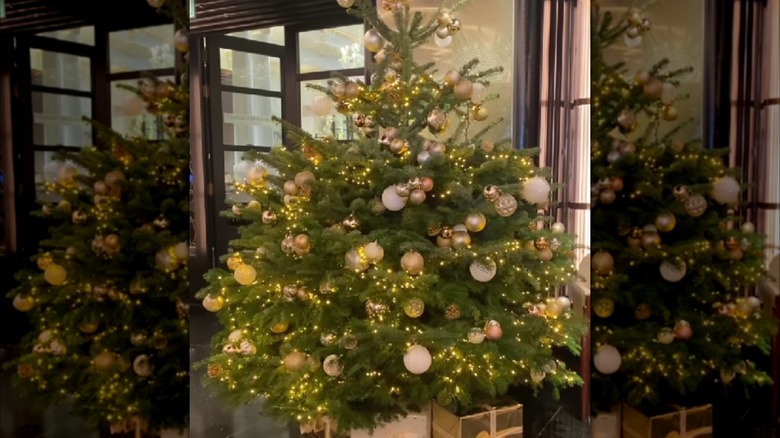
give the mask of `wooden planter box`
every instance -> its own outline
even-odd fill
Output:
[[[673,407],[670,413],[648,417],[625,403],[622,412],[622,430],[624,438],[665,438],[669,437],[690,438],[713,438],[713,422],[712,405],[707,405],[690,408]]]
[[[519,404],[496,408],[490,408],[484,411],[471,415],[459,417],[434,402],[432,409],[432,438],[523,438],[523,406]]]

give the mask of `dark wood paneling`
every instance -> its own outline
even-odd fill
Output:
[[[57,0],[6,0],[6,18],[0,20],[0,33],[34,33],[92,25],[99,23],[109,28],[122,29],[139,27],[170,22],[170,19],[159,14],[143,0],[125,1],[119,6],[114,2],[107,1],[87,0],[76,2]]]
[[[277,26],[313,26],[319,24],[323,26],[332,26],[333,20],[345,20],[356,23],[360,21],[347,15],[346,11],[334,0],[201,0],[195,0],[195,17],[190,20],[190,34],[203,34],[226,33]]]

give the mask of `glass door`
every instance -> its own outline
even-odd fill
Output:
[[[270,31],[264,41],[236,36],[215,36],[207,39],[207,58],[209,77],[208,96],[211,118],[208,124],[211,149],[208,153],[208,159],[212,162],[213,182],[208,191],[212,193],[213,223],[212,253],[217,255],[226,253],[230,241],[237,236],[235,224],[219,216],[218,212],[228,208],[229,204],[249,202],[249,196],[237,190],[237,184],[243,183],[252,164],[242,160],[243,153],[249,150],[269,151],[274,147],[282,144],[282,127],[272,120],[273,117],[282,117],[283,105],[282,92],[283,88],[282,61],[284,54],[284,41],[274,37]]]

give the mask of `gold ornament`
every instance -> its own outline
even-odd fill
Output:
[[[492,202],[498,199],[501,195],[501,191],[497,186],[493,185],[489,185],[484,188],[483,193],[484,196],[487,201]]]
[[[411,204],[418,205],[422,204],[425,200],[426,196],[425,192],[421,189],[416,189],[412,191],[411,190],[409,197],[409,201]]]
[[[444,248],[448,248],[452,246],[452,239],[450,238],[446,238],[441,235],[439,235],[438,237],[437,235],[436,243],[437,247]]]
[[[676,217],[671,213],[662,213],[657,216],[655,221],[655,225],[658,231],[663,232],[670,232],[675,228],[676,224]]]
[[[471,236],[465,231],[457,231],[452,234],[451,243],[452,248],[462,248],[470,246],[472,241]]]
[[[342,225],[347,231],[351,231],[355,230],[359,228],[360,224],[359,220],[352,214],[349,215],[349,216],[342,221]]]
[[[214,297],[209,294],[203,300],[203,306],[207,311],[212,312],[216,312],[220,310],[224,305],[224,299],[220,294]]]
[[[401,260],[401,267],[407,274],[412,275],[418,275],[423,272],[424,266],[424,258],[419,253],[412,251],[405,253]]]
[[[427,124],[429,131],[435,135],[437,135],[445,131],[449,124],[449,120],[447,114],[442,110],[438,108],[434,108],[431,112],[426,118]]]
[[[374,301],[370,299],[366,301],[366,311],[369,317],[378,317],[383,315],[387,313],[389,309],[387,305],[383,303]]]
[[[255,268],[250,265],[243,264],[234,271],[234,277],[237,282],[242,285],[248,285],[252,284],[255,280],[257,274]]]
[[[548,240],[544,237],[539,237],[534,242],[535,249],[542,250],[549,248],[549,244]]]
[[[480,105],[475,105],[472,109],[472,115],[475,121],[482,121],[486,120],[489,116],[489,111],[484,106]]]
[[[19,295],[15,296],[13,301],[13,305],[15,309],[21,312],[28,312],[33,308],[34,302],[33,300],[29,295]]]
[[[365,33],[363,40],[365,48],[369,51],[375,53],[380,51],[384,47],[385,43],[383,38],[376,29],[371,29]]]
[[[293,351],[284,357],[284,360],[283,360],[285,368],[289,371],[296,371],[302,368],[306,361],[306,355],[302,353],[297,351]]]
[[[729,237],[724,240],[724,245],[727,250],[732,251],[738,249],[740,249],[740,245],[738,241],[735,237],[731,236],[733,237]]]
[[[610,317],[613,313],[615,307],[614,302],[611,298],[605,297],[597,299],[593,306],[594,313],[601,318],[606,318]]]
[[[460,82],[461,78],[461,77],[460,73],[454,70],[449,70],[444,77],[444,81],[446,85],[450,86],[454,86]]]
[[[392,152],[398,155],[405,153],[409,150],[409,145],[407,141],[403,139],[399,138],[395,138],[390,141],[390,145],[389,147]]]
[[[466,79],[463,79],[457,83],[454,88],[454,93],[456,97],[463,100],[468,99],[471,97],[473,90],[473,86],[472,82]]]
[[[475,212],[477,213],[472,213],[467,216],[465,222],[464,220],[465,225],[469,232],[477,233],[481,231],[485,228],[486,224],[486,217],[480,212]]]
[[[615,201],[616,197],[616,193],[611,189],[605,189],[599,192],[599,203],[603,204],[604,205],[609,205],[613,203]]]
[[[298,192],[299,188],[295,183],[295,181],[291,180],[289,180],[285,182],[283,186],[283,190],[285,194],[291,196],[295,196]]]
[[[277,219],[277,215],[273,212],[268,210],[262,213],[262,222],[265,224],[271,224],[275,223]]]
[[[67,276],[67,272],[63,266],[53,263],[45,269],[44,274],[44,279],[50,284],[56,286],[62,285],[65,281]]]
[[[673,190],[673,194],[677,201],[684,201],[688,199],[690,195],[690,191],[688,187],[681,185],[677,185]]]
[[[679,112],[676,107],[669,105],[662,108],[662,117],[667,121],[673,121],[677,119],[679,115]]]
[[[231,270],[236,270],[243,263],[240,257],[236,256],[232,256],[227,259],[227,267]]]
[[[207,375],[211,378],[216,378],[220,376],[222,371],[222,367],[216,364],[209,364],[207,368]]]
[[[93,362],[95,369],[99,371],[107,371],[114,367],[117,361],[118,355],[115,353],[104,351],[94,357]]]
[[[311,186],[312,182],[316,181],[315,175],[310,171],[303,171],[297,173],[294,178],[294,182],[298,187],[303,188]]]
[[[707,202],[705,198],[701,195],[697,194],[693,194],[685,200],[685,211],[692,217],[698,217],[704,214],[707,208]]]
[[[518,204],[516,199],[512,195],[506,194],[502,194],[495,200],[494,205],[496,211],[500,216],[505,217],[511,216],[517,209]]]
[[[592,265],[597,274],[604,276],[609,275],[612,271],[614,267],[614,259],[610,253],[603,251],[599,251],[593,255],[592,260]]]
[[[79,210],[72,212],[72,220],[74,224],[84,224],[87,220],[87,215],[83,211]]]
[[[105,236],[103,240],[103,248],[107,255],[111,256],[117,254],[120,250],[120,241],[119,237],[115,234],[110,234]]]
[[[281,322],[279,323],[273,324],[270,329],[272,333],[277,334],[281,334],[287,331],[289,324],[286,322]]]
[[[50,253],[45,253],[38,257],[39,258],[35,261],[37,265],[40,270],[44,270],[53,263],[53,261]]]
[[[443,226],[440,232],[440,235],[444,238],[449,239],[452,237],[453,233],[453,228],[448,226]]]
[[[550,261],[555,256],[550,248],[546,248],[541,250],[538,253],[538,258],[542,261]]]
[[[456,33],[461,30],[462,25],[459,19],[455,18],[453,18],[447,26],[447,27],[452,33]]]
[[[293,245],[294,245],[296,252],[301,251],[308,252],[311,247],[311,241],[309,236],[305,234],[298,234],[294,239]]]
[[[643,303],[637,307],[635,311],[635,315],[636,319],[641,320],[647,319],[651,316],[651,312],[650,308],[647,304]]]
[[[620,133],[627,134],[633,132],[637,129],[638,125],[638,119],[635,113],[628,109],[622,109],[617,118],[617,122]]]
[[[404,305],[404,311],[407,316],[411,318],[418,318],[424,313],[425,305],[424,301],[417,297],[415,297],[408,300]]]

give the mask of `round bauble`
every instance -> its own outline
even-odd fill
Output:
[[[598,202],[603,205],[610,205],[615,201],[616,197],[616,193],[611,189],[605,189],[599,192]]]
[[[67,276],[67,272],[63,266],[53,263],[45,269],[44,274],[44,279],[50,284],[56,286],[62,285],[65,281]]]
[[[677,339],[684,340],[689,340],[692,336],[692,329],[689,323],[684,320],[679,320],[675,325],[674,332]]]
[[[607,252],[603,251],[597,251],[593,256],[591,260],[593,268],[597,274],[604,276],[609,275],[612,271],[614,267],[614,260],[611,254]]]
[[[544,204],[548,203],[551,187],[548,181],[541,177],[534,177],[525,181],[523,185],[522,195],[524,200],[525,200],[529,203],[536,204]]]
[[[601,318],[608,318],[613,314],[615,307],[614,301],[610,298],[606,297],[601,297],[597,299],[593,305],[593,310],[596,315]]]
[[[748,304],[749,303],[753,310],[757,310],[761,308],[761,301],[758,297],[754,296],[750,296],[745,299],[745,300]]]
[[[335,377],[339,376],[343,372],[343,367],[340,362],[340,357],[335,354],[331,354],[324,359],[323,364],[323,370],[328,376]]]
[[[281,334],[287,331],[288,327],[289,327],[289,323],[285,322],[281,322],[279,323],[273,324],[270,329],[272,333],[277,334]]]
[[[475,121],[482,121],[486,120],[489,116],[489,110],[485,107],[481,105],[475,105],[473,109],[472,110],[472,115]]]
[[[409,197],[409,201],[411,204],[418,205],[423,204],[426,198],[426,194],[424,190],[420,189],[416,189],[412,191],[411,190]]]
[[[311,248],[311,240],[309,236],[305,234],[299,234],[294,238],[294,242],[293,244],[296,250],[307,251]]]
[[[303,188],[311,185],[316,179],[315,175],[310,171],[306,170],[307,171],[302,171],[297,173],[294,178],[294,183],[299,187]]]
[[[429,114],[426,119],[428,128],[431,133],[435,134],[439,134],[445,131],[449,124],[449,120],[446,112],[438,108],[434,108]]]
[[[205,309],[210,312],[216,312],[220,310],[224,305],[224,299],[221,295],[213,296],[209,294],[203,300],[202,304]]]
[[[451,238],[451,246],[454,248],[465,248],[471,245],[472,240],[468,232],[462,231],[457,231],[459,232],[454,232]]]
[[[473,344],[479,344],[483,342],[486,336],[484,330],[476,327],[469,330],[467,337],[468,341]]]
[[[369,264],[368,260],[364,257],[357,250],[353,249],[346,253],[345,258],[346,267],[351,270],[356,272],[360,272],[364,271],[369,268]]]
[[[401,259],[401,267],[407,274],[412,275],[418,275],[423,272],[424,266],[424,259],[422,255],[413,251],[411,251],[404,254]]]
[[[404,312],[408,317],[413,318],[419,318],[424,313],[425,305],[424,301],[417,297],[415,297],[408,300],[403,306]]]
[[[622,362],[622,358],[618,350],[614,347],[610,345],[602,345],[597,351],[593,359],[595,368],[602,374],[612,374],[620,368]]]
[[[360,85],[354,82],[351,82],[346,85],[345,90],[345,96],[348,98],[352,99],[358,97],[360,93]]]
[[[237,268],[234,272],[234,277],[237,282],[242,285],[248,285],[252,284],[255,280],[257,275],[255,268],[247,264],[243,264]]]
[[[686,264],[682,261],[677,262],[669,260],[664,260],[661,264],[659,268],[660,273],[663,279],[673,283],[678,282],[684,278],[686,274],[687,268]]]
[[[711,195],[714,200],[722,204],[735,204],[739,201],[740,185],[732,176],[726,176],[717,179],[713,182]]]
[[[487,94],[486,87],[482,84],[477,82],[472,84],[472,88],[471,101],[475,104],[480,105],[484,100]]]
[[[449,86],[454,86],[460,82],[461,78],[461,77],[460,73],[454,70],[450,70],[445,74],[444,79],[445,84]]]
[[[466,79],[461,79],[454,87],[454,92],[455,96],[461,99],[465,100],[470,98],[473,92],[473,86],[472,82]]]
[[[407,141],[403,139],[399,138],[395,138],[390,141],[389,149],[394,153],[399,155],[404,153],[409,150],[409,145]]]
[[[551,232],[555,234],[561,234],[565,232],[565,226],[562,222],[557,222],[552,224],[551,228]]]
[[[329,87],[331,94],[338,98],[343,98],[346,92],[346,87],[345,83],[339,80],[336,80],[331,83]]]
[[[153,368],[148,355],[142,354],[134,358],[133,365],[133,370],[138,376],[142,377],[146,377],[152,374]]]
[[[428,177],[423,177],[420,179],[421,183],[421,189],[425,192],[429,192],[433,189],[434,185],[434,182],[432,178]]]
[[[364,45],[367,50],[371,52],[377,52],[381,50],[384,46],[385,42],[383,38],[376,29],[371,29],[365,33],[363,40]]]
[[[655,225],[658,231],[663,232],[670,232],[675,228],[676,224],[676,217],[671,213],[666,212],[658,215],[655,220]]]
[[[155,8],[159,8],[164,4],[166,0],[147,0],[147,2],[151,7]]]
[[[748,234],[756,232],[755,231],[755,226],[752,222],[746,222],[741,225],[741,231]]]
[[[669,121],[673,121],[677,119],[679,115],[679,111],[676,107],[669,105],[663,108],[662,112],[662,116],[664,120]]]
[[[748,301],[744,299],[737,301],[735,311],[736,314],[741,317],[747,317],[751,315],[755,309],[752,304]]]
[[[175,33],[173,38],[174,46],[177,51],[181,53],[185,53],[189,51],[189,38],[188,33],[186,29],[178,29]]]
[[[447,26],[442,26],[437,28],[436,33],[436,37],[441,40],[444,40],[450,37],[450,31]]]
[[[503,331],[499,323],[494,320],[490,320],[486,325],[484,329],[485,337],[490,340],[499,340],[503,335]]]
[[[518,204],[516,199],[512,196],[508,194],[501,194],[494,202],[494,206],[497,214],[502,217],[508,217],[514,214],[517,209]]]
[[[541,250],[539,250],[537,255],[540,261],[549,261],[553,259],[554,255],[554,254],[550,248],[545,248]]]
[[[560,296],[555,299],[560,307],[561,311],[560,313],[563,313],[571,309],[571,305],[572,305],[570,298],[566,296]]]
[[[301,369],[306,363],[306,355],[298,351],[293,351],[285,356],[283,360],[285,368],[289,371],[297,371]]]
[[[707,208],[707,203],[706,199],[702,196],[698,194],[691,194],[685,201],[684,207],[687,214],[688,214],[692,217],[698,217],[704,214]]]
[[[104,351],[94,357],[93,362],[95,369],[99,371],[108,371],[116,364],[117,360],[117,354],[112,352]]]
[[[405,368],[413,374],[417,375],[422,374],[429,370],[432,363],[432,357],[428,349],[419,345],[412,345],[406,352],[403,359]]]
[[[333,107],[331,99],[325,96],[317,96],[312,100],[311,107],[312,113],[317,116],[325,116],[331,113]]]
[[[487,282],[493,279],[497,272],[497,265],[493,260],[489,259],[487,260],[476,260],[471,263],[469,269],[470,273],[475,280],[481,282]]]
[[[371,242],[365,246],[363,251],[367,260],[368,261],[373,264],[377,264],[383,259],[384,255],[384,250],[382,246],[377,242]]]
[[[407,199],[399,196],[396,191],[395,186],[389,186],[383,191],[382,196],[382,203],[387,210],[394,211],[399,211],[403,209],[406,205]]]
[[[643,90],[644,95],[649,99],[654,100],[659,100],[663,91],[663,82],[656,78],[652,78],[644,85]]]
[[[470,213],[466,218],[464,223],[466,227],[469,232],[477,233],[482,231],[486,225],[486,219],[485,215],[480,212],[476,212],[474,213]]]
[[[448,320],[456,320],[460,318],[461,316],[461,310],[459,306],[455,304],[451,304],[446,307],[445,312],[445,318]]]
[[[657,339],[660,343],[665,344],[669,344],[673,342],[675,338],[675,335],[672,329],[668,328],[661,328],[657,334]]]
[[[355,2],[355,0],[337,0],[338,5],[344,8],[349,8],[353,6]]]

